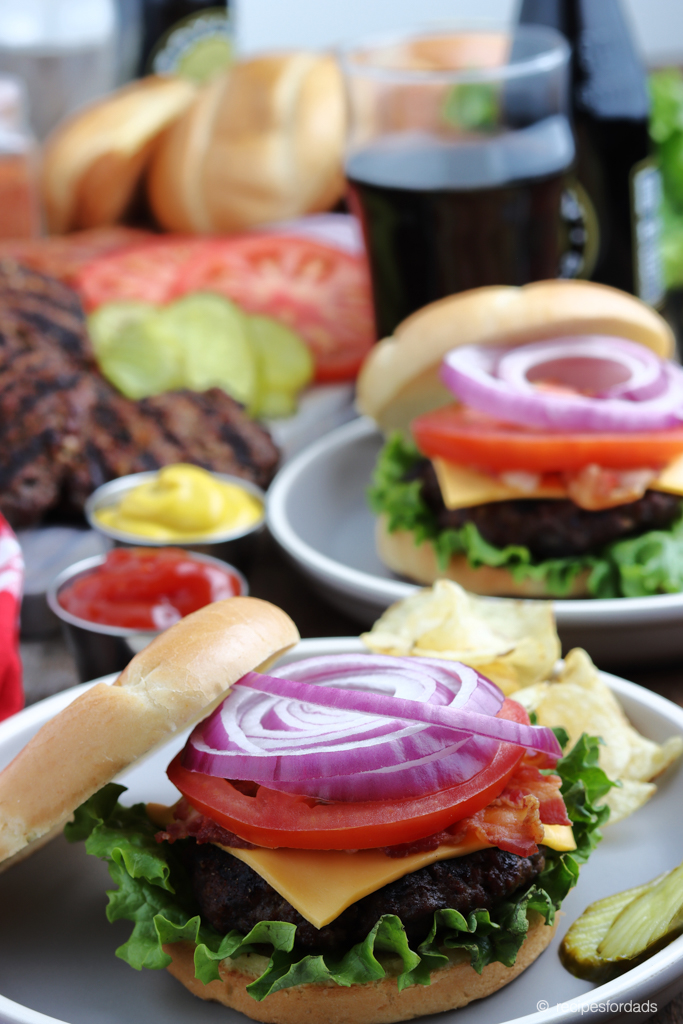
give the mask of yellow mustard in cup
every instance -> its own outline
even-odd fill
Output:
[[[97,521],[108,528],[160,541],[187,540],[222,533],[247,529],[263,517],[263,505],[257,498],[239,485],[221,481],[205,470],[191,464],[177,464],[162,468],[153,479],[130,490],[117,504],[99,510],[94,514]]]

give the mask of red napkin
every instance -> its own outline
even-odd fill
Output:
[[[21,551],[17,540],[7,521],[0,515],[0,721],[22,709],[24,705],[21,664],[19,652],[19,615],[24,565]]]

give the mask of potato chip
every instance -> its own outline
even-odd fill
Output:
[[[604,800],[611,808],[610,823],[620,820],[644,804],[657,789],[650,781],[660,774],[683,753],[683,738],[674,735],[661,745],[641,735],[630,723],[616,697],[603,680],[587,653],[579,648],[568,653],[560,670],[553,681],[541,683],[516,693],[515,698],[530,712],[534,710],[538,724],[551,727],[562,726],[569,733],[569,745],[573,745],[583,732],[601,737],[604,745],[600,748],[599,763],[610,779],[622,781],[622,787],[611,791]]]
[[[551,604],[546,602],[491,598],[470,594],[453,581],[439,580],[433,585],[391,606],[362,638],[371,651],[388,655],[430,657],[458,661],[473,667],[495,682],[507,695],[548,677],[561,653]]]
[[[610,807],[610,816],[607,824],[613,824],[627,817],[645,804],[656,791],[657,787],[654,783],[634,781],[629,779],[620,779],[621,787],[612,789],[600,802]]]

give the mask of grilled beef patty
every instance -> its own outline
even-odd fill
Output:
[[[321,953],[347,948],[364,939],[383,914],[396,914],[404,924],[409,941],[420,942],[428,933],[436,910],[448,908],[458,910],[465,916],[474,909],[491,909],[494,904],[533,880],[544,869],[544,858],[541,853],[525,858],[493,848],[429,865],[392,882],[349,907],[335,921],[319,930],[307,921],[259,875],[243,862],[211,844],[199,845],[192,841],[187,844],[185,855],[194,894],[204,919],[221,933],[236,929],[246,934],[260,921],[283,921],[297,925],[296,947],[307,953]]]
[[[468,522],[474,523],[484,540],[500,549],[512,544],[527,547],[536,561],[586,554],[610,542],[657,529],[667,529],[677,519],[681,509],[681,499],[675,495],[649,490],[638,501],[599,511],[586,511],[567,499],[518,499],[491,503],[451,511],[445,507],[436,475],[431,462],[425,459],[416,464],[409,477],[421,481],[423,498],[437,520],[440,529],[458,529]]]

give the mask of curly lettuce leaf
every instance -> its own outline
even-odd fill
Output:
[[[388,531],[405,530],[413,533],[416,544],[433,543],[440,569],[445,569],[452,554],[464,554],[473,568],[488,566],[506,568],[517,582],[526,579],[544,582],[549,594],[558,597],[567,596],[577,575],[589,569],[588,589],[593,597],[603,598],[671,593],[683,590],[683,517],[667,531],[649,531],[636,538],[611,542],[594,554],[535,562],[528,548],[517,544],[499,548],[484,540],[474,523],[468,522],[459,529],[440,530],[435,517],[422,498],[420,481],[409,477],[421,456],[415,446],[396,433],[386,444],[380,454],[368,498],[373,512],[387,516]]]
[[[396,915],[383,915],[363,941],[336,955],[303,955],[295,949],[296,925],[283,922],[260,922],[246,936],[234,930],[223,936],[203,923],[192,897],[176,847],[154,841],[155,826],[148,820],[142,803],[126,809],[117,802],[125,788],[111,783],[80,807],[65,833],[70,841],[86,840],[86,851],[107,861],[115,889],[109,891],[108,920],[127,919],[134,925],[130,938],[115,953],[135,968],[164,969],[172,960],[162,947],[182,940],[194,943],[195,976],[205,984],[218,978],[220,961],[270,949],[265,971],[246,987],[257,1002],[279,990],[306,983],[364,984],[384,978],[388,968],[396,975],[399,990],[414,984],[429,985],[432,972],[446,965],[453,956],[462,956],[480,973],[488,963],[499,962],[512,967],[529,928],[528,913],[537,912],[551,925],[559,905],[578,878],[579,867],[600,839],[599,827],[608,817],[609,809],[594,804],[613,784],[597,765],[598,739],[582,736],[570,753],[557,764],[568,814],[574,825],[577,848],[572,854],[546,850],[546,867],[535,883],[489,910],[477,910],[465,917],[454,909],[435,912],[430,932],[416,950],[410,947],[403,924]]]

